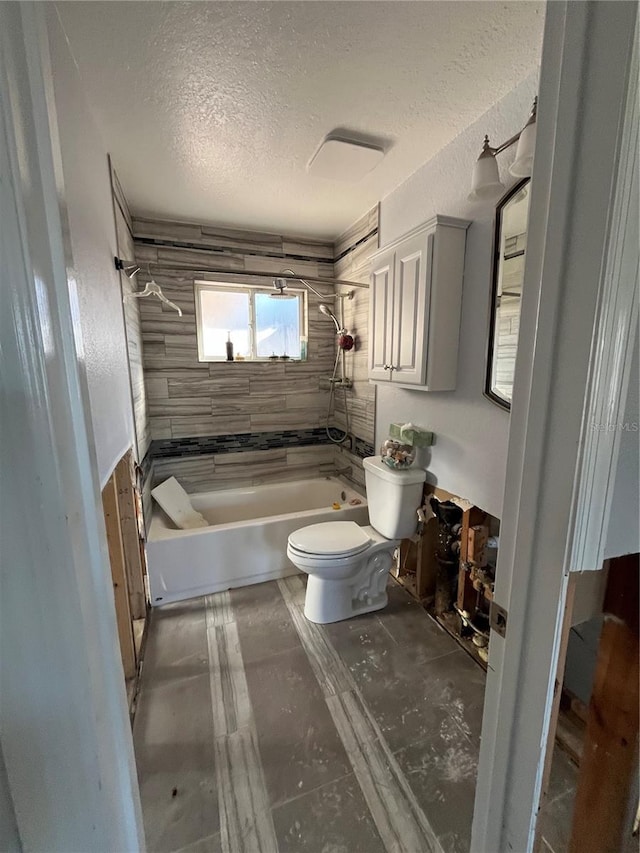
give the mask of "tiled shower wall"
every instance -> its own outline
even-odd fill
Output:
[[[342,470],[349,467],[348,476],[364,487],[364,476],[362,466],[362,456],[371,454],[373,450],[375,423],[376,385],[368,382],[368,340],[369,292],[368,288],[355,288],[354,300],[344,300],[345,326],[356,339],[356,347],[346,355],[346,374],[353,379],[353,387],[347,396],[349,408],[349,432],[357,438],[350,447],[346,445],[336,448],[336,465]],[[379,209],[378,204],[348,229],[334,244],[334,269],[336,278],[369,284],[370,266],[370,256],[378,249],[378,223]],[[334,424],[344,430],[346,420],[342,393],[337,393]],[[368,446],[362,448],[362,441]]]
[[[329,396],[327,380],[333,369],[336,341],[332,322],[318,312],[319,298],[308,293],[309,321],[308,361],[302,363],[198,362],[193,282],[197,280],[253,281],[246,271],[263,271],[276,274],[287,267],[302,275],[332,278],[334,244],[299,240],[278,235],[134,218],[135,257],[142,270],[137,277],[141,288],[149,278],[145,265],[154,262],[154,277],[167,297],[182,308],[183,317],[154,298],[139,300],[144,350],[144,371],[154,462],[154,482],[173,474],[192,492],[332,473],[335,467],[335,451],[325,434]],[[372,439],[373,416],[362,403],[358,381],[354,393],[354,417],[350,429],[359,440],[358,447]],[[358,288],[346,315],[346,326],[364,325],[368,301],[366,288]],[[229,274],[219,275],[161,270],[162,264],[205,268],[212,265],[229,268]],[[347,354],[347,375],[351,375],[362,358],[362,351]],[[334,293],[332,284],[313,286],[328,296]],[[353,244],[342,241],[343,251],[349,252]],[[338,426],[340,411],[332,419]],[[363,480],[359,469],[355,481]],[[354,467],[360,468],[354,454]]]

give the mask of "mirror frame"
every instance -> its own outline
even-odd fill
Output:
[[[531,181],[530,176],[516,182],[500,199],[496,204],[493,231],[492,271],[491,278],[491,291],[489,307],[488,337],[485,358],[485,371],[484,396],[506,411],[511,411],[511,403],[492,391],[492,375],[496,320],[496,304],[500,255],[502,212],[507,203],[527,184]]]

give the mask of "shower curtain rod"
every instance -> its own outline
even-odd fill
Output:
[[[128,269],[132,269],[129,278],[148,267],[174,272],[187,272],[195,275],[199,273],[210,274],[214,273],[223,275],[260,277],[272,279],[277,278],[292,281],[307,281],[320,284],[349,287],[368,288],[368,283],[326,277],[322,278],[304,274],[299,275],[280,272],[274,273],[252,270],[231,270],[219,267],[205,266],[198,268],[186,266],[166,264],[159,262],[141,262],[141,264],[115,257],[114,261],[116,270],[127,273]]]

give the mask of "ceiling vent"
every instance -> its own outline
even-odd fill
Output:
[[[312,175],[333,180],[353,183],[358,181],[378,165],[384,156],[384,152],[380,147],[351,140],[328,137],[322,144],[308,165],[308,172]]]

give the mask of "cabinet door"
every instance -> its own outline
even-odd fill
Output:
[[[433,233],[427,235],[423,233],[407,239],[396,248],[394,279],[394,320],[393,337],[392,380],[399,383],[422,385],[426,382],[426,360],[428,341],[431,264]]]
[[[392,362],[393,308],[393,280],[395,251],[390,251],[381,255],[374,260],[371,278],[369,324],[370,345],[369,350],[369,379],[390,381],[392,372],[389,368]]]

